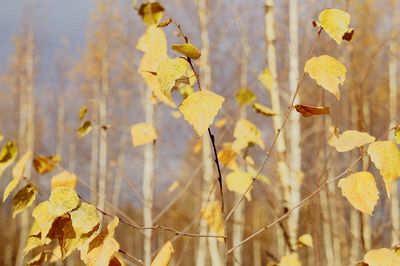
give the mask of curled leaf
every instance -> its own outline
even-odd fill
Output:
[[[189,43],[186,43],[182,44],[174,44],[170,47],[174,50],[192,59],[198,59],[201,55],[201,53],[193,44]]]
[[[52,155],[54,156],[39,156],[35,157],[33,161],[33,165],[38,174],[45,174],[53,170],[55,166],[57,166],[59,163],[61,159],[60,156],[56,155]]]
[[[5,144],[0,152],[0,177],[1,177],[5,169],[9,167],[15,160],[17,155],[18,150],[15,142],[10,141]]]
[[[313,106],[300,104],[296,104],[295,107],[296,111],[300,113],[305,117],[313,116],[318,115],[322,115],[329,114],[330,110],[330,108],[329,107],[321,106]]]
[[[92,125],[91,121],[84,121],[81,126],[77,129],[77,132],[80,137],[83,137],[90,133],[91,129],[92,129]]]
[[[273,110],[259,103],[256,102],[252,104],[252,107],[254,111],[265,116],[275,116],[276,114]]]
[[[138,14],[142,17],[143,22],[147,25],[153,25],[153,24],[157,25],[161,21],[164,11],[164,7],[158,2],[146,2],[141,5],[138,10]]]

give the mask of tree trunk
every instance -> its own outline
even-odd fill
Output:
[[[97,185],[98,171],[99,149],[99,130],[100,130],[98,126],[93,126],[91,134],[91,153],[90,176],[90,187],[91,203],[97,206]],[[92,115],[91,119],[97,123],[99,120],[99,95],[100,93],[99,82],[95,80],[92,81],[93,91],[93,98],[94,100],[92,106]]]

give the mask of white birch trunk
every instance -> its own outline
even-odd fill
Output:
[[[99,130],[100,130],[98,126],[93,126],[91,134],[91,151],[90,174],[90,187],[91,203],[97,206],[97,185],[98,171],[99,149]],[[93,91],[92,118],[91,116],[92,121],[98,122],[99,112],[99,102],[100,86],[97,80],[92,81]]]

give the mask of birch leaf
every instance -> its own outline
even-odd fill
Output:
[[[70,215],[73,227],[78,236],[87,233],[91,231],[98,225],[100,220],[99,219],[96,208],[93,206],[82,201],[81,205],[77,209],[70,212]]]
[[[63,171],[58,174],[52,177],[51,182],[51,189],[53,190],[58,187],[67,187],[73,189],[75,189],[77,182],[77,176],[72,173],[68,171]]]
[[[253,91],[247,88],[240,88],[237,92],[235,96],[236,101],[240,107],[243,107],[249,104],[250,104],[256,100],[256,96],[253,92]]]
[[[225,166],[232,170],[237,170],[239,169],[238,166],[236,159],[237,155],[235,151],[233,149],[231,143],[224,143],[223,146],[222,150],[219,151],[217,157],[218,155],[219,161],[220,163]]]
[[[172,21],[172,20],[170,17],[169,19],[162,21],[156,26],[159,28],[160,28],[168,26]]]
[[[368,133],[355,130],[347,130],[338,136],[334,135],[329,139],[328,144],[333,147],[339,152],[344,152],[349,151],[356,147],[360,147],[367,144],[371,143],[375,141],[375,137],[369,135]]]
[[[327,55],[323,55],[318,57],[313,57],[307,61],[304,68],[304,72],[308,73],[318,84],[331,93],[340,101],[340,96],[339,85],[343,85],[347,71],[345,66],[340,62],[336,59]]]
[[[3,196],[3,202],[7,199],[10,194],[18,185],[20,181],[24,176],[25,169],[28,162],[32,160],[33,155],[31,151],[27,151],[16,164],[12,170],[13,178],[9,183],[5,189]]]
[[[29,236],[26,243],[24,248],[23,253],[25,255],[29,252],[34,249],[42,246],[45,245],[49,244],[51,241],[51,239],[47,238],[43,241],[42,241],[40,237],[36,236]]]
[[[14,218],[18,213],[19,213],[27,208],[32,205],[36,197],[38,190],[37,188],[30,184],[28,184],[23,188],[16,193],[13,199],[12,204],[12,212]]]
[[[189,78],[194,76],[189,64],[185,59],[181,58],[177,58],[171,59],[167,58],[167,59],[161,61],[158,66],[157,71],[157,77],[160,83],[162,92],[166,97],[172,101],[171,91],[176,86],[176,80],[181,79],[179,78],[185,77]]]
[[[200,137],[206,132],[208,128],[212,123],[214,119],[222,105],[225,99],[221,96],[208,90],[201,90],[193,93],[186,98],[182,103],[179,109],[183,114],[185,119],[190,123]]]
[[[320,24],[327,34],[334,40],[339,44],[342,42],[343,37],[349,30],[350,19],[350,15],[346,12],[342,10],[338,9],[327,9],[322,11],[319,15]]]
[[[51,171],[58,165],[61,160],[60,156],[56,155],[52,155],[54,156],[39,156],[35,157],[33,161],[33,165],[38,174],[45,174]]]
[[[143,22],[147,25],[158,25],[160,22],[163,16],[164,10],[164,8],[160,3],[156,2],[146,2],[148,3],[143,3],[139,8],[138,13],[142,18]]]
[[[239,195],[243,195],[252,182],[253,177],[250,173],[239,170],[231,172],[226,176],[226,184],[229,191],[231,191],[241,194]],[[245,196],[248,201],[251,201],[251,188],[246,194]]]
[[[252,107],[254,111],[265,116],[275,116],[276,114],[273,110],[259,103],[256,102],[252,104]]]
[[[66,187],[59,187],[54,189],[51,193],[49,200],[50,204],[49,205],[49,214],[54,216],[57,217],[62,215],[76,208],[79,204],[79,198],[77,194],[73,189]]]
[[[265,145],[262,139],[261,132],[257,127],[257,126],[248,120],[246,119],[240,119],[236,124],[234,131],[234,136],[236,139],[233,143],[233,149],[238,153],[244,148],[251,144],[257,144],[260,148],[264,149]]]
[[[224,127],[227,123],[227,119],[226,118],[222,118],[218,120],[214,123],[215,128],[220,128]]]
[[[368,152],[371,159],[374,163],[377,169],[379,169],[384,181],[388,197],[390,198],[390,195],[393,182],[400,176],[400,152],[397,146],[394,141],[378,141],[369,145]]]
[[[172,193],[173,192],[180,186],[180,182],[178,181],[174,181],[168,188],[168,190],[167,188],[168,193]]]
[[[79,110],[79,120],[82,120],[85,116],[86,115],[88,110],[86,105],[83,105]]]
[[[140,37],[136,45],[136,49],[144,53],[144,54],[140,61],[139,69],[138,70],[140,74],[146,71],[156,72],[158,66],[160,62],[168,58],[167,50],[168,50],[167,40],[165,34],[163,30],[155,26],[151,26],[146,29],[144,34]]]
[[[115,240],[114,235],[115,229],[119,223],[119,219],[115,216],[114,218],[101,233],[97,235],[93,234],[85,244],[80,248],[81,252],[81,259],[88,265],[109,265],[109,263],[119,249],[119,243]]]
[[[131,128],[131,132],[133,147],[135,147],[150,143],[156,140],[157,138],[157,134],[155,130],[153,125],[150,123],[140,123],[133,125]]]
[[[91,121],[84,121],[81,125],[77,130],[78,135],[81,137],[83,137],[90,133],[91,129],[92,129],[92,125]]]
[[[296,111],[300,113],[305,117],[313,116],[318,115],[322,115],[329,114],[330,110],[330,108],[329,107],[321,106],[313,106],[300,104],[296,104],[295,107]]]
[[[358,172],[346,177],[339,180],[338,186],[342,189],[342,194],[353,206],[353,207],[362,212],[367,214],[372,215],[373,210],[379,198],[379,192],[377,188],[375,180],[372,174],[368,172]]]
[[[5,169],[11,165],[15,160],[17,155],[17,151],[18,151],[17,147],[15,143],[10,141],[5,144],[0,152],[0,177],[1,177]]]
[[[41,235],[42,240],[44,240],[47,236],[52,226],[53,222],[56,217],[56,216],[50,214],[49,211],[49,201],[45,201],[40,203],[33,209],[32,215],[35,220],[35,221],[40,229]]]
[[[301,266],[301,264],[299,260],[298,255],[297,253],[291,253],[282,257],[280,263],[279,262],[278,266]]]
[[[221,210],[221,202],[219,201],[212,201],[211,203],[210,201],[206,207],[202,209],[202,217],[207,221],[209,225],[211,230],[218,235],[224,236],[224,225],[223,216]]]
[[[313,247],[313,240],[311,235],[309,234],[304,234],[299,237],[298,242],[304,245],[309,247]]]
[[[170,47],[174,50],[192,59],[198,59],[201,55],[201,53],[193,44],[189,43],[186,43],[182,44],[174,44]]]
[[[262,73],[258,76],[259,81],[269,90],[271,90],[273,85],[273,80],[271,72],[268,68],[265,68]]]
[[[174,251],[173,247],[170,241],[166,242],[168,243],[165,243],[155,258],[151,264],[151,266],[168,266],[173,255]]]
[[[364,257],[364,262],[368,264],[370,266],[396,266],[400,265],[400,257],[392,250],[385,248],[381,248],[381,249],[368,251]]]
[[[395,139],[396,144],[400,145],[400,127],[397,127],[395,130],[394,137],[394,141]]]

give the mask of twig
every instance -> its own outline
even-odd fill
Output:
[[[136,264],[140,265],[145,266],[145,264],[142,260],[137,258],[121,249],[119,249],[119,253],[123,254],[124,255],[133,260]]]
[[[350,170],[368,153],[365,151],[363,151],[360,156],[357,157],[343,172],[331,179],[324,182],[315,190],[293,207],[287,212],[283,215],[271,223],[258,230],[243,240],[235,246],[228,250],[227,255],[233,252],[237,248],[241,247],[245,243],[257,236],[266,230],[281,222],[283,220],[290,216],[292,212],[306,203],[310,199],[317,194],[324,188],[328,185],[335,182],[352,171]],[[388,129],[378,140],[382,139],[384,136],[396,128],[398,126]]]
[[[272,143],[266,154],[266,155],[263,161],[256,174],[252,179],[252,181],[246,189],[239,200],[237,202],[225,218],[225,222],[227,222],[234,212],[238,207],[244,199],[246,194],[247,194],[254,184],[264,167],[266,163],[270,157],[270,155],[276,144],[277,140],[284,128],[288,120],[290,115],[294,108],[294,103],[298,94],[300,86],[302,83],[304,79],[305,75],[304,71],[299,81],[289,107],[283,122],[281,126],[277,131],[275,135]],[[322,30],[322,28],[321,27],[317,34],[317,37],[309,53],[309,58],[313,52],[320,37],[320,34]]]
[[[97,207],[96,206],[97,212],[98,210],[101,214],[112,218],[117,217],[121,223],[127,224],[129,226],[135,229],[142,230],[162,230],[171,232],[177,235],[189,237],[196,237],[217,238],[225,238],[225,236],[217,235],[197,234],[192,233],[188,233],[176,230],[172,228],[160,225],[155,225],[148,227],[144,227],[136,225],[116,215],[115,216],[110,214],[103,210]],[[79,198],[83,201],[87,203],[89,203],[85,200],[78,194]]]

